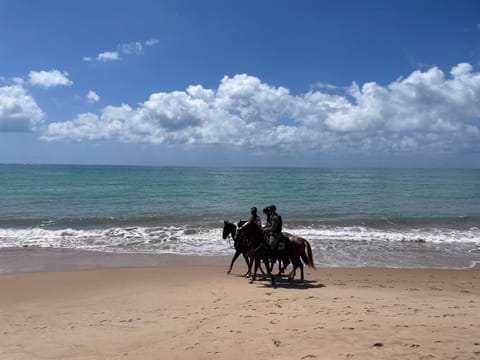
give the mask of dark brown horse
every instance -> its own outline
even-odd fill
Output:
[[[286,239],[284,249],[273,251],[266,244],[263,231],[256,224],[248,224],[238,231],[246,237],[250,257],[254,259],[254,270],[251,282],[255,281],[257,271],[261,261],[263,260],[267,268],[268,274],[271,278],[273,287],[275,285],[275,281],[271,273],[268,263],[268,259],[289,259],[293,266],[293,270],[289,273],[288,278],[290,282],[293,278],[297,268],[301,268],[301,280],[304,280],[303,264],[301,259],[310,267],[315,268],[313,258],[311,247],[309,243],[306,239],[287,233],[283,233]]]
[[[252,262],[249,256],[248,251],[247,242],[244,234],[238,234],[236,230],[247,222],[245,221],[239,221],[237,225],[228,221],[224,221],[223,233],[222,236],[224,240],[230,235],[234,241],[234,245],[235,253],[233,257],[229,268],[226,274],[230,274],[234,264],[237,258],[242,254],[247,264],[247,272],[242,276],[246,277],[250,277],[251,273]],[[260,270],[264,278],[266,275],[261,266]]]
[[[249,276],[251,268],[251,264],[250,260],[248,256],[248,250],[246,242],[244,237],[242,236],[237,237],[237,226],[229,221],[224,221],[223,234],[222,236],[224,240],[230,235],[234,241],[234,245],[235,253],[233,257],[229,268],[226,274],[230,274],[233,267],[234,263],[238,257],[242,254],[247,264],[248,270],[244,276]]]

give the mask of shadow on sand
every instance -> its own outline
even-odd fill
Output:
[[[274,275],[275,278],[276,288],[295,289],[303,290],[315,288],[323,288],[327,286],[315,280],[303,280],[303,281],[295,279],[291,281],[288,280],[287,276],[281,275]],[[250,284],[248,283],[250,280],[242,275],[234,275],[239,278],[244,278],[248,285],[257,285],[257,287],[268,288],[272,288],[271,282],[268,277],[257,276],[257,278],[254,284]]]

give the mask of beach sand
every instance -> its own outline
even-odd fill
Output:
[[[290,284],[282,279],[274,290],[266,280],[250,284],[241,275],[245,268],[240,259],[231,275],[226,275],[227,263],[226,258],[210,259],[212,265],[202,264],[205,260],[184,256],[157,256],[156,266],[84,270],[80,271],[18,272],[0,275],[0,359],[311,359],[480,359],[480,269],[462,270],[409,270],[374,268],[320,268],[306,271],[306,282]]]

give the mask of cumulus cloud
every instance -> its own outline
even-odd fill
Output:
[[[29,76],[29,83],[34,86],[39,86],[45,88],[55,87],[60,86],[69,86],[74,83],[68,78],[68,72],[64,72],[54,69],[47,71],[30,71]]]
[[[470,150],[480,150],[480,73],[473,71],[471,64],[461,63],[451,69],[450,74],[446,76],[439,68],[433,67],[425,71],[415,71],[406,78],[400,78],[385,86],[370,82],[360,85],[354,83],[341,94],[333,94],[317,89],[295,96],[286,87],[268,85],[256,77],[243,74],[223,78],[216,89],[208,89],[200,85],[193,85],[182,91],[152,93],[147,100],[134,107],[124,104],[120,106],[108,106],[99,113],[80,114],[72,120],[50,124],[43,138],[47,140],[109,140],[157,144],[196,145],[220,144],[258,151],[308,151],[312,152],[335,151],[360,152],[372,151],[405,152],[419,151],[446,152]]]
[[[99,95],[94,91],[90,89],[86,96],[88,102],[93,103],[98,102],[100,99]]]
[[[105,62],[112,61],[116,61],[120,60],[120,57],[118,52],[114,51],[107,51],[105,52],[99,53],[96,58],[97,61]]]
[[[36,130],[42,123],[45,117],[44,113],[39,107],[31,95],[30,96],[22,85],[14,84],[16,85],[0,87],[0,131],[5,132],[24,132]]]
[[[145,41],[138,41],[126,43],[118,44],[115,51],[107,51],[99,53],[96,57],[86,56],[83,57],[83,61],[88,62],[103,62],[118,61],[122,59],[122,56],[136,56],[143,55],[145,51],[145,47],[151,47],[159,43],[158,39],[153,38]]]

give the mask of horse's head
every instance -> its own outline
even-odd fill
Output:
[[[230,233],[230,235],[231,235],[234,240],[236,232],[237,229],[235,225],[236,224],[231,223],[228,221],[224,221],[223,232],[223,236],[222,234],[223,239],[226,239]]]

